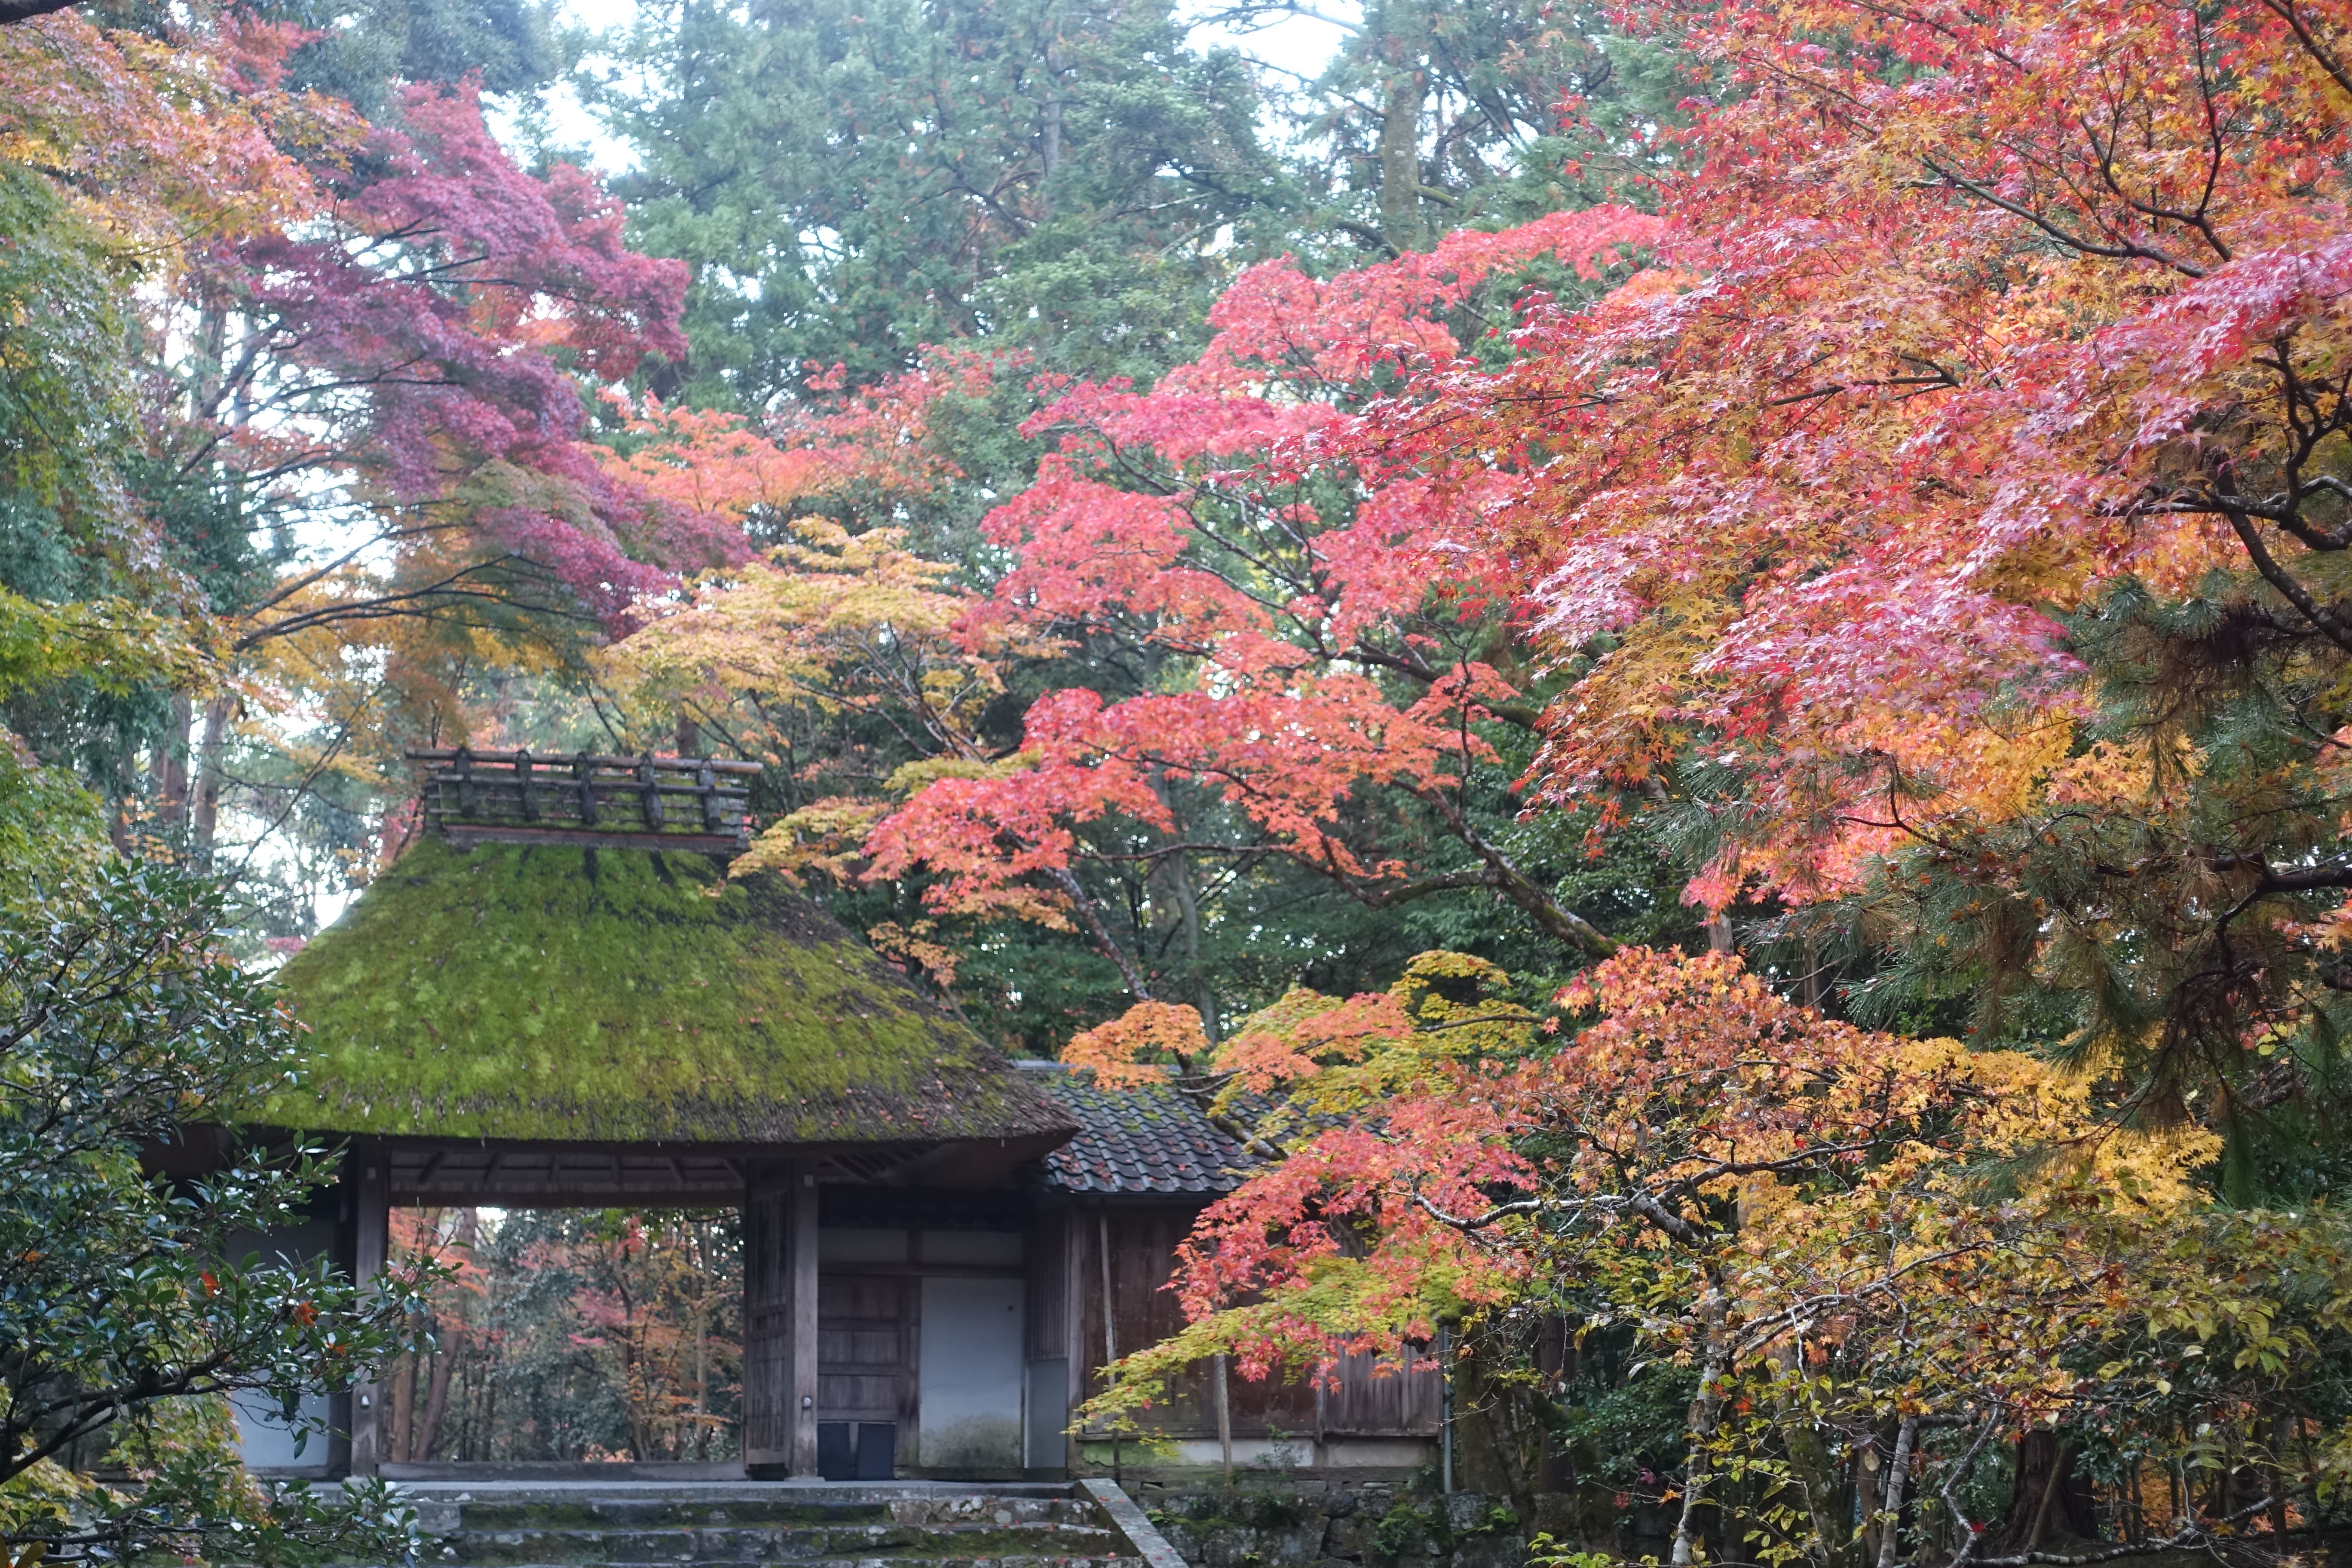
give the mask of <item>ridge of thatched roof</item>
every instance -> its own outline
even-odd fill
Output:
[[[314,1047],[301,1084],[275,1100],[260,1120],[309,1132],[607,1142],[908,1143],[1066,1135],[1073,1121],[963,1025],[929,1001],[830,917],[771,875],[731,880],[711,858],[643,850],[490,843],[465,850],[429,836],[377,879],[347,912],[285,965],[280,980]]]

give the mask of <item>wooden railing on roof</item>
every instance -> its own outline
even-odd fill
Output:
[[[739,853],[749,847],[748,786],[761,764],[706,758],[477,751],[467,748],[410,748],[405,754],[421,766],[422,798],[427,826],[459,843],[487,840]]]

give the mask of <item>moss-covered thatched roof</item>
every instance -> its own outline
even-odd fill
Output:
[[[304,1084],[269,1107],[268,1122],[320,1132],[603,1142],[819,1143],[1036,1137],[1071,1129],[1071,1120],[968,1029],[935,1007],[830,918],[770,876],[730,881],[709,858],[640,850],[488,843],[467,851],[431,837],[412,849],[284,968],[281,980],[315,1047]]]

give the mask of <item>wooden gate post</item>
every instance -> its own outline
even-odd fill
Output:
[[[350,1156],[354,1188],[352,1272],[354,1282],[363,1289],[383,1276],[388,1258],[389,1186],[385,1154],[373,1140],[361,1141]],[[350,1396],[349,1471],[355,1476],[378,1475],[383,1461],[384,1428],[380,1407],[383,1387],[373,1376],[354,1384]]]
[[[793,1465],[793,1397],[792,1269],[790,1247],[793,1169],[788,1165],[754,1167],[748,1174],[743,1211],[744,1289],[740,1447],[747,1471],[755,1479],[775,1479],[790,1472]]]
[[[791,1228],[792,1305],[792,1471],[796,1476],[812,1477],[818,1473],[817,1422],[819,1311],[818,1250],[819,1211],[817,1177],[813,1161],[794,1164]]]

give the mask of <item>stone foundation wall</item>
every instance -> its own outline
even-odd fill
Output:
[[[1443,1495],[1428,1480],[1280,1476],[1236,1480],[1234,1485],[1129,1475],[1123,1483],[1191,1568],[1524,1568],[1530,1532],[1506,1500],[1466,1491]]]

